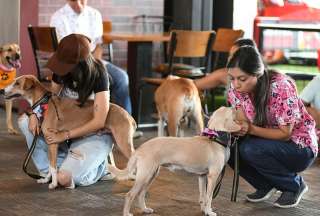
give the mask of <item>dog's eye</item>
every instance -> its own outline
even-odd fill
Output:
[[[9,48],[7,51],[11,52],[12,50],[12,48]]]

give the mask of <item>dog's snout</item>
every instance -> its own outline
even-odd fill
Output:
[[[20,54],[18,53],[17,52],[15,56],[15,60],[21,59],[20,58]]]

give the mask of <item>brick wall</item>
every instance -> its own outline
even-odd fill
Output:
[[[137,26],[136,22],[133,21],[132,17],[143,14],[150,15],[156,15],[163,16],[163,0],[88,0],[88,5],[93,7],[100,11],[103,17],[103,20],[111,20],[113,25],[113,31],[124,32],[128,32],[134,30]],[[67,0],[39,0],[39,25],[49,25],[51,15],[65,4]],[[114,63],[122,67],[126,67],[127,48],[127,44],[124,42],[114,42],[114,55],[115,59]]]

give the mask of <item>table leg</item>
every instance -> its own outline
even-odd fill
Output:
[[[130,94],[132,105],[132,115],[139,125],[138,119],[139,109],[138,111],[139,95],[139,89],[141,81],[141,77],[150,76],[152,69],[152,42],[128,42],[128,57],[127,62],[129,81]],[[153,100],[153,92],[145,91],[143,96],[143,100],[148,102],[148,104],[143,103],[144,109],[148,107],[148,113],[142,112],[146,115],[151,115],[152,111],[150,111]]]

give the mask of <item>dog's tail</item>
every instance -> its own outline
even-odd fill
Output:
[[[111,172],[113,176],[114,175],[116,179],[120,180],[135,179],[135,177],[134,173],[136,169],[137,159],[138,159],[136,155],[135,154],[131,156],[129,160],[126,168],[122,170],[117,168],[118,167],[109,164],[107,168],[109,172]]]

